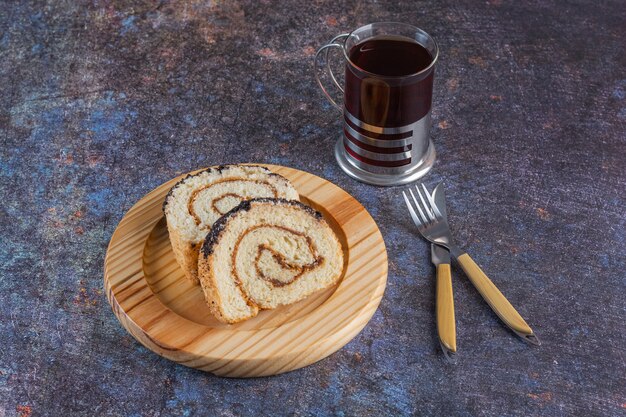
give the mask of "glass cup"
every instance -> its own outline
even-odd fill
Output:
[[[434,71],[439,51],[435,40],[424,31],[408,24],[386,22],[368,24],[349,33],[338,35],[317,51],[315,58],[317,82],[328,99],[343,115],[343,135],[335,145],[335,156],[340,166],[349,176],[367,183],[386,186],[403,184],[414,181],[427,173],[435,162],[435,150],[429,134],[431,124],[430,117]],[[334,48],[342,49],[345,62],[345,88],[341,86],[331,69],[328,53]],[[319,68],[324,66],[336,87],[343,93],[343,105],[338,105],[325,88],[319,77]]]

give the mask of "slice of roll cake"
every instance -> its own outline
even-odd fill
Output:
[[[208,235],[202,247],[199,260],[199,275],[201,284],[211,311],[221,322],[235,323],[257,316],[259,309],[271,309],[296,302],[319,290],[326,288],[338,282],[343,270],[343,252],[339,241],[320,213],[299,202],[281,199],[261,198],[243,202],[216,222]]]
[[[211,227],[216,220],[243,201],[261,197],[281,198],[298,200],[299,196],[296,190],[287,179],[263,167],[243,165],[229,165],[227,166],[213,167],[196,174],[190,175],[177,183],[170,191],[165,200],[163,208],[166,218],[169,235],[175,257],[188,279],[198,283],[197,267],[198,263],[198,251]]]

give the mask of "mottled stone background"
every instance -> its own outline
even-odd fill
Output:
[[[626,279],[625,275],[626,105],[626,9],[622,1],[518,2],[500,0],[426,2],[244,1],[61,1],[3,1],[0,9],[0,416],[229,416],[536,415],[624,416],[626,412]],[[380,308],[364,331],[342,350],[313,366],[280,376],[249,380],[222,379],[174,364],[143,348],[118,324],[102,292],[103,261],[108,240],[125,211],[146,192],[180,173],[208,165],[246,161],[281,164],[309,171],[337,183],[361,201],[377,221],[386,241],[390,264],[388,286]],[[456,236],[535,329],[544,345],[530,348],[505,329],[461,272],[455,270],[454,283],[460,356],[458,366],[446,365],[439,351],[434,322],[434,285],[427,244],[416,238],[396,188],[376,188],[348,179],[334,163],[331,148],[341,129],[338,114],[326,103],[313,79],[314,50],[335,35],[368,22],[389,20],[413,23],[433,34],[441,45],[441,57],[436,76],[433,133],[439,160],[425,182],[447,181],[451,223]]]

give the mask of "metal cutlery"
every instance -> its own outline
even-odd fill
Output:
[[[431,195],[422,183],[423,193],[417,185],[415,188],[419,201],[412,189],[408,189],[411,199],[404,190],[403,195],[412,219],[422,236],[432,243],[447,249],[453,257],[457,260],[472,283],[492,309],[505,324],[525,341],[532,344],[539,345],[540,341],[529,326],[511,304],[467,253],[463,252],[453,241],[447,220],[445,198],[442,182],[435,189]]]

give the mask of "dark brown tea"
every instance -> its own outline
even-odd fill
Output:
[[[418,74],[430,66],[434,59],[428,50],[417,42],[404,38],[388,36],[372,38],[353,46],[349,52],[350,63],[346,64],[345,108],[350,114],[364,123],[381,127],[403,127],[416,122],[429,113],[432,99],[433,72],[432,68],[424,73]],[[369,132],[367,136],[376,137]]]
[[[349,54],[350,60],[357,66],[366,71],[377,75],[388,76],[405,76],[417,73],[428,67],[432,62],[432,57],[428,50],[418,43],[401,38],[385,37],[371,39],[356,45],[352,48]]]

